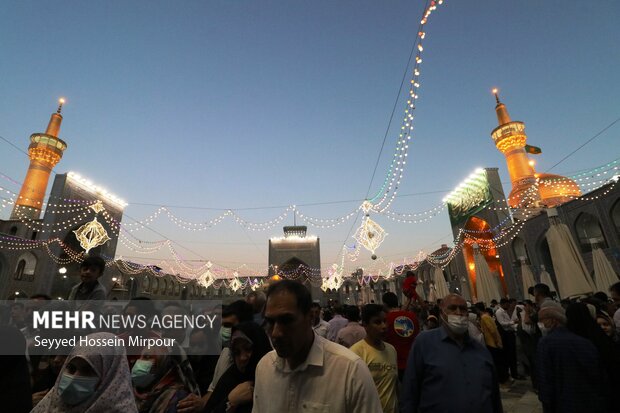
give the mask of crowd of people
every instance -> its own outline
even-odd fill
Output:
[[[221,353],[211,356],[205,353],[209,331],[196,328],[192,330],[141,331],[154,337],[174,337],[179,345],[132,349],[119,345],[101,347],[75,346],[69,355],[28,356],[29,325],[28,310],[19,300],[11,303],[9,324],[0,327],[3,339],[16,355],[3,355],[1,374],[2,410],[17,413],[75,412],[164,413],[299,412],[424,413],[429,412],[502,413],[501,388],[510,388],[516,380],[530,380],[546,412],[616,412],[619,406],[614,393],[620,386],[620,282],[609,290],[576,300],[555,301],[547,284],[538,284],[529,290],[532,300],[519,301],[508,298],[473,304],[453,293],[431,304],[412,294],[402,305],[392,291],[382,295],[382,304],[342,305],[332,300],[323,308],[303,284],[287,279],[271,284],[266,292],[251,292],[246,298],[221,307]],[[105,269],[97,258],[84,261],[82,282],[71,291],[72,299],[95,300],[102,293],[97,280]],[[137,296],[124,306],[124,314],[157,312],[148,298]],[[96,332],[89,336],[104,339],[127,336],[131,331]],[[161,312],[183,313],[182,303],[170,303]],[[31,298],[45,303],[50,298],[40,294]]]

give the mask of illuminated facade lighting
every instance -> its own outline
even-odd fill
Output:
[[[74,172],[70,172],[66,175],[73,182],[77,184],[82,188],[96,195],[101,197],[115,205],[123,209],[128,205],[125,201],[118,197],[110,193],[105,189],[95,184],[91,181]]]

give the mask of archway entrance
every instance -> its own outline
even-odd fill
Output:
[[[474,216],[469,218],[463,229],[467,231],[463,247],[463,252],[470,281],[473,291],[476,291],[476,275],[474,257],[473,244],[478,244],[480,253],[484,258],[491,272],[499,277],[503,294],[506,294],[507,289],[502,268],[499,257],[499,252],[493,239],[493,233],[489,224],[483,219]]]

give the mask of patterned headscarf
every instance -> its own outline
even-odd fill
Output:
[[[83,346],[77,345],[67,358],[53,388],[47,394],[30,413],[138,413],[131,384],[131,378],[124,345],[108,346]],[[79,357],[86,361],[98,375],[100,379],[98,386],[93,396],[76,406],[68,406],[62,400],[58,392],[58,388],[62,373],[70,361],[75,357]],[[113,333],[95,333],[88,336],[89,338],[107,340],[117,338]]]
[[[156,376],[156,383],[146,393],[141,393],[134,387],[134,392],[140,412],[161,413],[168,411],[168,406],[172,403],[176,404],[175,400],[184,398],[187,394],[193,393],[200,397],[200,391],[194,377],[194,374],[186,354],[181,347],[176,345],[166,348],[167,353],[158,363],[161,365],[156,369],[160,372]]]

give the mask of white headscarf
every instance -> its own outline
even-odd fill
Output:
[[[53,388],[47,394],[30,413],[138,413],[133,392],[125,347],[121,345],[113,346],[81,346],[77,345],[67,358]],[[58,392],[58,387],[63,371],[69,362],[76,357],[80,357],[90,365],[100,378],[99,384],[95,392],[90,398],[76,406],[68,406],[62,400]],[[115,334],[107,333],[95,333],[88,336],[88,338],[109,340],[115,338]]]

